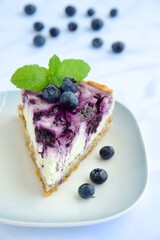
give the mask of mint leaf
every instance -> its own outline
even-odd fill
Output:
[[[77,82],[81,82],[88,74],[88,73],[90,70],[90,68],[88,64],[82,60],[74,59],[67,59],[62,61],[57,72],[57,75],[61,77],[63,80],[66,77],[70,77],[75,79]]]
[[[50,58],[49,63],[49,74],[50,76],[54,76],[57,75],[58,70],[61,63],[61,62],[58,56],[57,55],[53,55],[53,56],[54,57]]]
[[[61,62],[58,56],[57,55],[53,55],[53,56],[49,61],[49,82],[57,86],[58,87],[60,86],[63,81],[63,78],[57,75],[57,73],[61,64]]]
[[[49,83],[48,76],[48,71],[46,68],[38,66],[39,65],[25,65],[24,67],[18,68],[12,76],[11,78],[11,82],[18,88],[34,91],[40,91]]]
[[[64,79],[63,77],[57,75],[55,76],[51,79],[50,78],[50,83],[56,85],[58,87],[60,87]]]

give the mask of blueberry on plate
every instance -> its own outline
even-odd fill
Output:
[[[76,108],[78,104],[78,100],[77,96],[72,92],[70,91],[67,91],[63,92],[60,98],[60,102],[62,107],[68,109],[68,110],[72,110]]]
[[[93,16],[95,14],[95,10],[93,8],[89,8],[87,11],[87,16]]]
[[[54,27],[52,28],[50,28],[49,32],[52,37],[56,37],[60,34],[60,30],[58,28]]]
[[[60,100],[61,92],[59,88],[52,84],[47,85],[43,90],[42,93],[43,99],[47,101],[49,103],[55,103]]]
[[[105,182],[108,178],[108,174],[107,173],[104,169],[99,168],[95,168],[97,169],[92,170],[90,174],[90,178],[93,183],[97,184],[101,184]]]
[[[97,19],[93,19],[91,23],[91,28],[96,31],[101,29],[103,26],[103,21],[101,19],[95,18]]]
[[[102,159],[106,160],[111,158],[114,154],[115,152],[113,147],[111,146],[105,146],[101,148],[99,152],[100,155]]]
[[[41,22],[35,22],[33,26],[34,28],[34,30],[38,31],[38,32],[44,29],[44,24]]]
[[[118,13],[118,10],[115,8],[114,8],[110,10],[109,16],[112,17],[116,17]]]
[[[76,12],[76,8],[73,6],[67,6],[65,9],[65,11],[66,15],[70,17],[74,16]]]
[[[32,4],[27,4],[24,8],[25,13],[28,15],[33,15],[36,11],[36,6]]]
[[[77,23],[73,22],[70,22],[68,25],[68,29],[73,32],[74,31],[76,31],[78,27]]]
[[[120,53],[124,50],[125,46],[123,42],[116,42],[112,44],[112,51],[115,53]]]
[[[35,46],[40,47],[44,45],[46,41],[45,37],[41,35],[38,35],[34,37],[33,42]]]
[[[64,79],[60,88],[62,92],[69,91],[73,92],[74,94],[76,91],[78,86],[77,85],[75,81],[74,80],[74,79],[67,77],[69,78],[66,78]]]
[[[95,188],[93,184],[85,183],[81,185],[78,189],[78,193],[80,197],[84,199],[88,199],[92,197],[93,197],[93,196],[95,193]]]
[[[100,38],[94,38],[92,41],[92,46],[95,48],[100,48],[103,44],[103,40]]]

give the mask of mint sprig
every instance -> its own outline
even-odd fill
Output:
[[[47,69],[43,67],[41,67],[37,65],[26,65],[22,67],[17,69],[11,78],[11,82],[18,88],[25,89],[23,90],[39,91],[43,90],[47,85],[51,83],[59,87],[62,83],[65,77],[69,77],[72,78],[79,83],[80,82],[87,76],[90,70],[90,68],[88,64],[82,60],[76,59],[68,59],[61,61],[57,55],[54,55],[49,61],[49,68]]]

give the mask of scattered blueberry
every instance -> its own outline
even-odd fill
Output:
[[[76,8],[73,6],[67,6],[65,9],[65,14],[66,12],[67,16],[71,17],[75,15],[76,11]]]
[[[105,182],[107,180],[108,176],[107,172],[103,169],[97,168],[93,170],[92,170],[90,174],[90,178],[93,183],[97,184],[101,184]]]
[[[87,16],[93,16],[95,14],[95,10],[91,8],[87,10]]]
[[[71,91],[67,91],[63,93],[60,98],[60,102],[63,107],[69,110],[73,110],[78,104],[78,99],[76,95],[72,92]]]
[[[78,189],[78,193],[80,197],[84,199],[88,199],[92,197],[93,197],[93,196],[95,193],[95,188],[93,184],[85,183],[81,185]]]
[[[103,21],[101,19],[95,18],[97,19],[93,19],[91,23],[91,28],[96,31],[101,29],[103,26]]]
[[[25,6],[24,9],[25,13],[28,15],[33,15],[36,11],[36,6],[32,4],[29,4]]]
[[[94,38],[92,41],[92,46],[95,48],[100,48],[103,44],[103,40],[100,38]]]
[[[115,152],[113,147],[111,146],[105,146],[101,148],[99,153],[102,159],[107,160],[105,159],[110,159],[114,154]]]
[[[68,29],[71,31],[76,31],[78,27],[77,23],[73,22],[70,22],[68,25]]]
[[[59,89],[59,88],[52,84],[50,84],[44,88],[42,92],[43,99],[47,101],[49,103],[54,103],[60,100],[61,92]]]
[[[121,53],[123,51],[125,46],[124,43],[120,42],[116,42],[112,44],[112,51],[116,53]]]
[[[60,34],[60,30],[58,28],[54,27],[49,30],[50,34],[52,37],[56,37]]]
[[[44,45],[46,41],[45,37],[41,35],[38,35],[34,37],[33,42],[35,46],[40,47]]]
[[[116,8],[112,8],[114,9],[111,9],[109,14],[111,18],[112,17],[116,17],[118,13],[118,10]]]
[[[35,22],[33,26],[35,30],[39,32],[39,31],[43,30],[44,26],[44,24],[40,22]]]
[[[74,80],[74,79],[69,78],[65,78],[63,81],[62,85],[61,86],[61,91],[63,92],[67,91],[71,91],[71,92],[75,93],[77,89],[77,85],[75,81]]]

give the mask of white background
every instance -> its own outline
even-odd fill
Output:
[[[87,0],[69,1],[33,0],[37,7],[37,12],[32,16],[26,16],[23,11],[24,5],[31,2],[16,0],[0,0],[0,91],[11,90],[15,90],[15,88],[10,82],[10,77],[17,68],[23,65],[35,63],[43,66],[47,66],[48,60],[53,54],[59,55],[61,59],[68,58],[78,58],[86,60],[92,68],[88,78],[108,85],[115,90],[117,100],[121,102],[129,108],[135,116],[140,127],[146,148],[149,167],[149,181],[147,189],[143,197],[133,209],[124,215],[114,220],[102,224],[84,227],[70,228],[29,228],[12,226],[0,224],[0,238],[5,240],[16,239],[67,239],[72,240],[87,239],[134,240],[156,240],[160,239],[160,189],[159,185],[160,181],[160,158],[159,154],[160,144],[160,55],[160,0],[134,0],[122,1],[96,0],[95,1]],[[46,27],[42,33],[46,38],[46,43],[44,47],[40,48],[34,47],[32,42],[35,35],[32,24],[36,21],[43,21]],[[86,11],[89,7],[93,7],[96,11],[96,17],[101,17],[104,21],[105,25],[103,29],[97,32],[93,32],[90,28],[91,18],[85,16]],[[126,47],[122,54],[113,54],[110,49],[113,42],[118,40],[123,41]],[[77,14],[71,19],[65,16],[64,9],[67,5],[73,3],[77,9]],[[91,40],[99,35],[104,41],[104,46],[100,49],[93,49],[91,45]],[[53,39],[49,36],[48,31],[51,26],[57,26],[62,30],[59,38]],[[72,20],[77,22],[79,26],[77,32],[72,33],[67,30],[67,23]],[[119,11],[119,15],[113,19],[108,17],[109,10],[113,7],[117,7]]]

